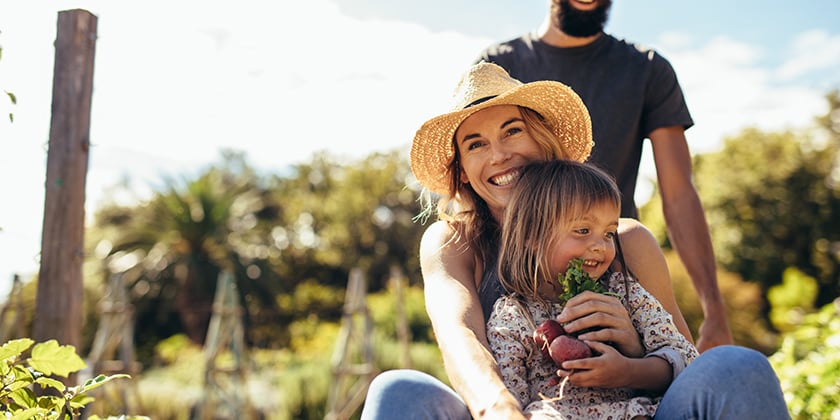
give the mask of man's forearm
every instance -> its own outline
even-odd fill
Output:
[[[696,193],[690,194],[686,192],[676,203],[663,207],[670,239],[689,275],[702,306],[705,318],[726,315],[718,312],[725,310],[717,281],[715,258],[709,231],[702,205]]]

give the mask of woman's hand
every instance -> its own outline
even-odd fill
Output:
[[[633,326],[628,313],[626,309],[617,298],[603,294],[586,291],[569,300],[556,320],[561,323],[566,331],[573,334],[577,332],[592,328],[594,331],[588,331],[579,335],[579,339],[611,344],[626,357],[636,358],[644,356],[644,348],[639,335]]]

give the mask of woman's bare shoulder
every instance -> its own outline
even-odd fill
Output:
[[[459,232],[447,221],[436,221],[426,229],[421,240],[420,253],[421,266],[427,281],[432,281],[436,278],[453,278],[465,284],[472,284],[475,288],[475,273],[476,268],[475,253],[464,239],[459,236]]]
[[[428,226],[422,236],[420,249],[421,255],[435,255],[444,252],[451,252],[453,248],[464,250],[468,248],[463,239],[459,237],[459,233],[450,222],[440,220],[434,222]]]
[[[643,224],[637,220],[630,218],[621,218],[619,221],[618,235],[625,252],[632,252],[631,248],[636,249],[640,248],[647,252],[654,250],[660,251],[658,242],[652,232]]]

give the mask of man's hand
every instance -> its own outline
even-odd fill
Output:
[[[733,344],[734,342],[727,321],[725,314],[719,313],[713,315],[705,318],[698,331],[697,349],[701,353],[716,346]]]

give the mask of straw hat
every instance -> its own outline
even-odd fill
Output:
[[[454,133],[463,121],[477,111],[496,105],[517,105],[529,108],[539,113],[560,141],[570,159],[583,162],[588,158],[593,144],[591,122],[588,111],[581,99],[570,87],[556,81],[538,81],[525,84],[511,77],[504,69],[492,63],[482,62],[471,67],[460,81],[453,95],[453,104],[449,112],[431,119],[423,124],[415,135],[410,153],[410,164],[415,177],[424,186],[437,194],[448,194],[451,175],[449,168],[455,153],[453,145]]]

